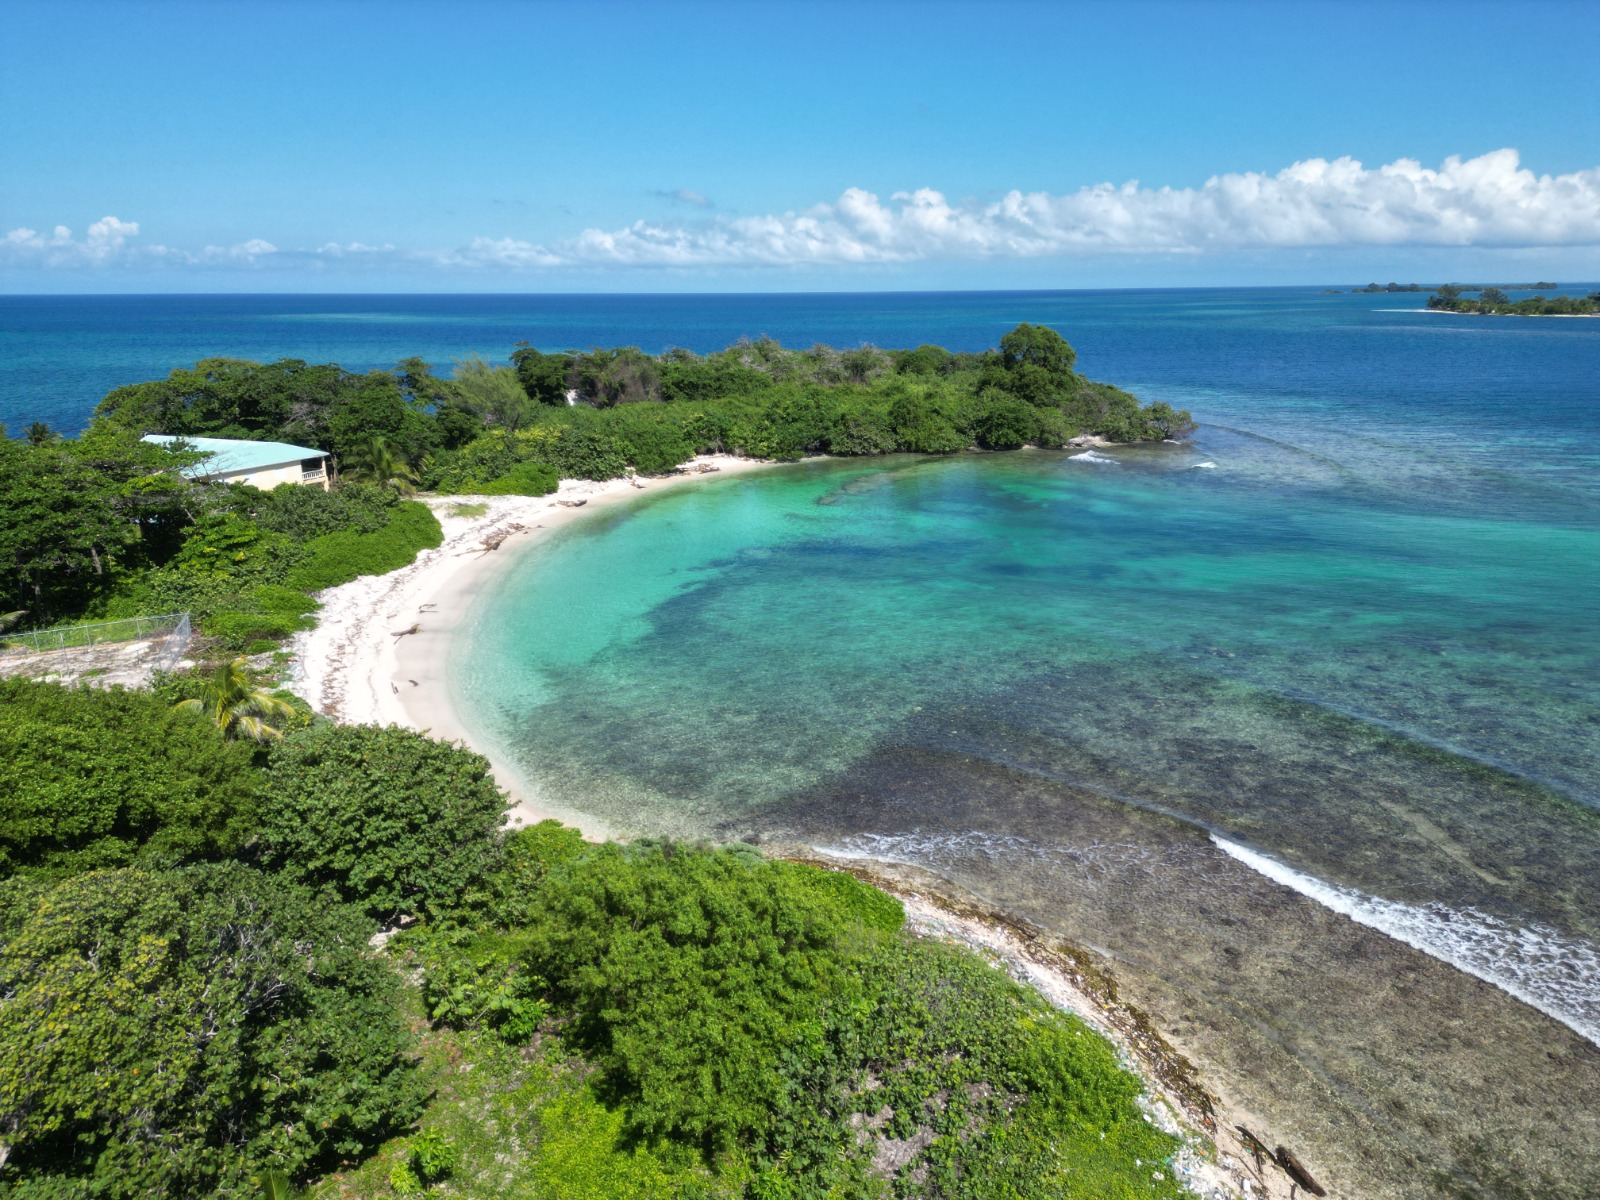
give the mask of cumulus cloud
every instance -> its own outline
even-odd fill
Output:
[[[126,242],[139,234],[139,224],[108,215],[90,225],[84,238],[75,238],[70,227],[58,224],[48,236],[29,228],[19,228],[8,232],[0,246],[0,262],[32,262],[51,266],[96,265],[108,263],[124,257]],[[165,247],[150,247],[154,252],[164,252]]]
[[[1600,167],[1557,176],[1537,175],[1522,166],[1517,151],[1508,148],[1470,159],[1451,157],[1435,170],[1408,158],[1370,169],[1353,158],[1303,160],[1274,174],[1250,172],[1214,176],[1195,189],[1102,183],[1065,194],[1013,190],[996,201],[955,203],[931,187],[895,193],[885,202],[866,189],[849,188],[835,201],[799,211],[688,224],[640,221],[617,231],[589,229],[575,237],[546,245],[513,243],[529,263],[680,267],[900,262],[937,258],[1009,258],[1120,253],[1187,254],[1298,247],[1395,246],[1519,247],[1600,244]]]
[[[1515,149],[1503,149],[1469,159],[1449,157],[1436,169],[1407,158],[1369,169],[1353,158],[1307,159],[1271,174],[1250,172],[1214,176],[1199,187],[1179,188],[1103,183],[1062,194],[1013,190],[996,200],[953,202],[932,187],[894,193],[886,200],[862,188],[850,188],[834,201],[783,213],[737,217],[709,215],[694,221],[639,221],[618,230],[587,229],[569,238],[540,242],[508,237],[479,237],[464,246],[440,251],[333,241],[312,249],[282,249],[260,238],[191,252],[136,242],[140,225],[109,216],[94,223],[82,239],[60,225],[50,235],[19,227],[0,239],[0,267],[103,267],[146,264],[204,267],[310,268],[390,265],[424,270],[533,272],[562,269],[741,267],[895,263],[943,259],[1012,259],[1054,256],[1211,254],[1279,249],[1395,246],[1505,248],[1600,246],[1600,167],[1559,175],[1538,175],[1523,166]],[[695,207],[711,208],[710,200],[687,189],[658,194]]]

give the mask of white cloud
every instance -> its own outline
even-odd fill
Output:
[[[1600,167],[1559,176],[1538,176],[1521,166],[1517,151],[1505,148],[1470,160],[1450,157],[1436,170],[1406,158],[1370,170],[1352,158],[1305,160],[1271,175],[1255,172],[1214,176],[1199,188],[1144,188],[1137,183],[1093,185],[1064,195],[1013,190],[996,202],[955,204],[930,187],[893,194],[887,203],[861,188],[848,188],[837,201],[797,212],[679,224],[640,221],[616,232],[594,229],[546,246],[520,243],[531,258],[552,259],[560,265],[694,266],[829,264],[911,261],[938,258],[1012,258],[1119,253],[1194,254],[1275,248],[1410,245],[1500,247],[1600,244]]]
[[[138,243],[139,224],[108,216],[94,223],[80,240],[61,225],[48,235],[20,227],[0,238],[0,269],[138,266],[287,268],[361,264],[452,271],[832,265],[1104,255],[1199,255],[1276,249],[1411,246],[1501,248],[1600,246],[1600,167],[1551,177],[1523,168],[1516,150],[1504,149],[1466,160],[1451,156],[1435,170],[1408,158],[1370,169],[1352,158],[1308,159],[1271,174],[1252,172],[1216,176],[1191,189],[1102,183],[1064,194],[1013,190],[994,202],[952,202],[931,187],[895,193],[886,201],[862,188],[848,188],[837,200],[795,212],[674,222],[641,220],[618,230],[587,229],[569,238],[540,243],[511,237],[479,237],[454,250],[410,250],[354,242],[284,250],[260,238],[194,252]],[[682,189],[663,196],[709,208],[704,196]]]

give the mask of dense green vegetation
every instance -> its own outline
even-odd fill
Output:
[[[812,453],[867,455],[901,451],[948,453],[967,448],[1008,449],[1027,444],[1058,446],[1081,434],[1130,441],[1178,436],[1191,426],[1187,415],[1160,403],[1142,406],[1134,396],[1079,375],[1070,344],[1049,327],[1023,324],[1006,335],[992,352],[956,354],[931,346],[891,352],[874,348],[788,350],[770,339],[748,340],[707,357],[676,349],[654,357],[632,347],[548,354],[523,346],[501,367],[476,358],[457,364],[454,379],[439,379],[421,360],[407,360],[398,371],[357,374],[290,361],[267,365],[212,359],[161,380],[116,390],[100,404],[99,422],[125,430],[285,439],[328,449],[346,464],[358,462],[375,435],[415,466],[421,485],[440,492],[541,495],[550,485],[549,469],[563,477],[605,479],[627,471],[664,472],[700,452],[727,451],[781,459]]]
[[[1488,315],[1549,316],[1600,315],[1600,291],[1582,298],[1562,296],[1548,297],[1536,296],[1513,303],[1503,288],[1489,286],[1478,289],[1467,289],[1446,284],[1437,289],[1427,302],[1427,308],[1445,311]],[[1479,290],[1478,298],[1466,297],[1462,293],[1468,290]],[[1536,284],[1532,287],[1552,287],[1556,285]]]
[[[142,443],[132,432],[99,422],[81,438],[32,442],[0,438],[0,612],[21,612],[29,626],[189,611],[199,632],[227,652],[258,652],[311,625],[317,604],[308,592],[409,564],[420,550],[440,544],[438,521],[423,503],[403,499],[396,488],[349,480],[333,491],[287,484],[267,493],[244,486],[194,482],[183,473],[198,457]]]
[[[10,682],[2,692],[4,857],[0,857],[0,1193],[21,1198],[251,1196],[273,1171],[326,1196],[452,1195],[573,1200],[636,1197],[1147,1197],[1179,1194],[1166,1163],[1178,1144],[1143,1117],[1137,1086],[1106,1042],[971,954],[907,935],[898,901],[845,875],[764,858],[750,846],[592,845],[554,822],[505,833],[503,800],[479,755],[405,731],[302,722],[269,745],[227,740],[214,719],[172,708],[170,696]],[[381,950],[368,943],[380,919],[407,926]]]

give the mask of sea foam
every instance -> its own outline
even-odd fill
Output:
[[[1416,905],[1383,899],[1304,874],[1276,860],[1213,834],[1210,839],[1223,852],[1256,872],[1331,909],[1496,986],[1600,1045],[1600,948],[1542,924],[1517,925],[1472,908],[1455,908],[1439,903]]]
[[[1091,449],[1079,454],[1069,456],[1071,461],[1077,461],[1100,465],[1117,465],[1116,460],[1108,456],[1100,454],[1096,451]]]

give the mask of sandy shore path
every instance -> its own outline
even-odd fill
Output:
[[[556,494],[540,497],[425,497],[445,533],[442,546],[422,553],[411,566],[383,576],[367,576],[321,593],[317,627],[297,636],[290,645],[296,663],[288,686],[320,713],[343,723],[405,726],[488,753],[488,747],[474,745],[451,701],[448,685],[448,655],[456,626],[488,579],[521,550],[582,517],[695,479],[721,478],[781,464],[719,455],[696,458],[672,476],[618,479],[602,482],[564,480]],[[512,823],[531,823],[551,816],[580,828],[588,838],[604,839],[609,831],[591,815],[543,806],[528,795],[517,774],[489,754],[496,781],[513,797]],[[462,507],[487,506],[480,516],[455,515]],[[485,544],[502,538],[497,550],[485,551]]]

